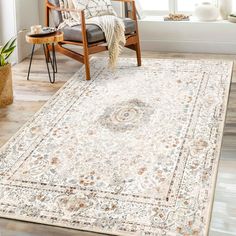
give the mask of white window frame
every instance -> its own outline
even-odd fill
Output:
[[[155,10],[141,10],[142,12],[141,14],[144,16],[161,16],[166,15],[170,13],[175,13],[186,14],[190,14],[194,12],[190,11],[178,11],[178,0],[169,0],[169,10],[165,11]],[[213,3],[214,1],[217,6],[219,1],[220,0],[213,0]],[[138,4],[141,6],[140,2],[146,0],[138,0]]]

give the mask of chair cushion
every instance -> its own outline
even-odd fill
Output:
[[[57,27],[58,27],[61,22],[63,21],[61,12],[53,10],[51,12],[53,22],[56,28]],[[48,2],[58,7],[60,6],[59,0],[48,0]]]
[[[82,32],[81,25],[77,25],[72,27],[67,26],[62,29],[62,30],[64,33],[64,40],[69,41],[81,42],[82,40]],[[102,41],[105,41],[105,36],[103,32],[98,26],[90,24],[88,24],[86,25],[87,31],[87,35],[88,43],[94,43]],[[125,34],[127,35],[132,33],[135,32],[135,21],[131,19],[127,18],[125,20],[124,18],[125,28],[126,29]]]

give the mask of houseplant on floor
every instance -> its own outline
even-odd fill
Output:
[[[12,104],[13,100],[13,96],[12,79],[12,74],[11,65],[8,60],[11,55],[14,51],[16,47],[16,38],[11,38],[4,46],[0,46],[0,108],[4,107],[8,105]]]

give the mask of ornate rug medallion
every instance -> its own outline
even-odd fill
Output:
[[[148,121],[149,117],[152,113],[152,109],[147,105],[141,101],[137,99],[134,99],[129,101],[116,104],[112,107],[108,107],[105,111],[104,115],[100,118],[100,123],[105,127],[106,127],[111,130],[115,131],[126,132],[135,128],[138,128],[141,124],[145,125]]]
[[[120,235],[200,235],[206,235],[208,230],[224,124],[233,63],[224,61],[188,60],[167,60],[145,59],[142,67],[136,67],[136,59],[121,59],[117,70],[109,71],[106,67],[107,61],[94,59],[91,66],[92,81],[85,81],[83,70],[79,71],[4,147],[0,150],[0,216],[10,218],[78,229]]]

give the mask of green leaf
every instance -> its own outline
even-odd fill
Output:
[[[12,40],[11,38],[3,47],[0,53],[4,52],[9,46]]]
[[[0,66],[4,66],[6,64],[5,59],[1,54],[0,56]]]
[[[6,61],[11,55],[14,51],[13,49],[5,58]]]
[[[7,60],[11,55],[14,51],[16,47],[16,42],[17,38],[15,37],[11,38],[3,47],[0,47],[0,66],[6,65],[7,64]]]
[[[15,46],[15,45],[17,38],[13,39],[13,40],[9,47],[11,47]]]
[[[13,46],[8,48],[3,52],[2,53],[2,54],[6,54],[7,56],[7,54],[13,52],[11,51],[15,51],[13,50],[17,47],[15,46]]]

